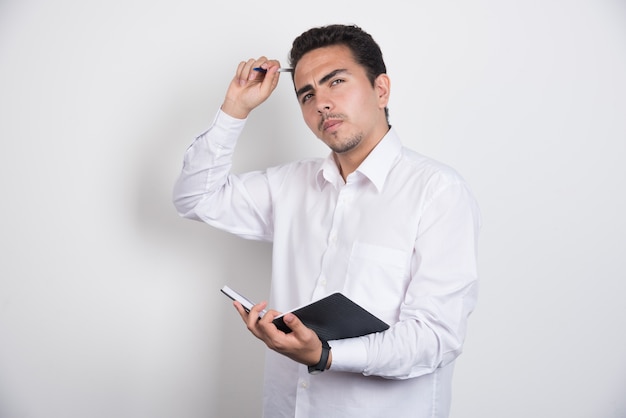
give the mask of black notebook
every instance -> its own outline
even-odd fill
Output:
[[[308,327],[314,330],[320,339],[327,341],[361,336],[386,330],[390,326],[339,292],[336,292],[302,307],[289,311],[294,314]],[[292,332],[284,322],[282,314],[273,320],[274,324],[281,330],[287,333]]]

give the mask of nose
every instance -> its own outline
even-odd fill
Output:
[[[330,110],[330,106],[329,105],[325,105],[323,106],[318,106],[318,113],[323,114],[321,113],[326,113]]]
[[[329,96],[329,92],[324,91],[319,88],[315,95],[316,104],[318,113],[322,114],[323,113],[327,113],[331,110],[332,106],[332,101]]]

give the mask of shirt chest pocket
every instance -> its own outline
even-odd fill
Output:
[[[400,309],[409,280],[410,253],[397,249],[359,242],[355,242],[350,255],[344,292],[357,303],[369,310],[383,320],[391,324],[397,321]]]

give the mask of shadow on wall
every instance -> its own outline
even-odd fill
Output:
[[[181,134],[181,130],[166,121],[151,127],[151,131],[141,136],[146,145],[136,159],[134,225],[140,240],[176,266],[183,266],[180,277],[172,278],[182,286],[191,286],[204,294],[200,300],[194,299],[189,303],[206,303],[207,307],[198,308],[207,310],[209,317],[197,319],[202,325],[201,332],[207,333],[199,339],[208,341],[209,350],[196,359],[196,366],[205,370],[194,375],[199,381],[185,383],[203,385],[206,396],[198,408],[210,407],[210,416],[230,416],[259,415],[264,353],[264,345],[249,333],[229,300],[218,291],[225,283],[240,290],[259,302],[268,298],[271,270],[271,244],[243,239],[199,222],[180,218],[172,202],[172,189],[181,168],[184,151],[197,132]],[[269,152],[254,160],[240,162],[240,166],[270,164],[267,160],[275,157]],[[180,114],[171,113],[166,117],[158,120],[185,120],[180,109]],[[250,400],[236,405],[229,403],[235,392],[238,398]],[[252,120],[250,130],[255,131]],[[212,399],[210,406],[207,399]]]

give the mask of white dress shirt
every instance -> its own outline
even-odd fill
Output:
[[[174,190],[174,202],[181,216],[201,221],[244,238],[273,242],[273,265],[269,307],[284,312],[339,290],[390,325],[387,331],[362,337],[331,341],[332,364],[330,369],[318,375],[309,375],[306,367],[268,349],[264,380],[264,417],[341,417],[392,417],[439,418],[448,417],[454,361],[461,352],[468,318],[475,306],[477,295],[477,270],[476,249],[480,218],[477,204],[464,180],[451,168],[403,147],[393,127],[354,173],[344,182],[331,155],[326,158],[313,158],[237,175],[231,173],[233,151],[246,122],[219,111],[211,127],[194,141],[185,154],[183,168]]]

